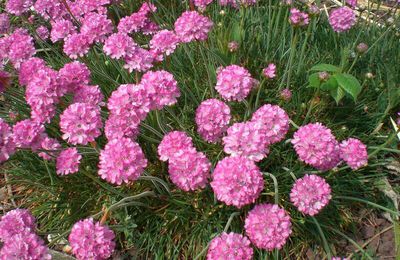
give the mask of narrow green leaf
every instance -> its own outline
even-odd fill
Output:
[[[340,70],[340,68],[336,66],[328,64],[318,64],[314,66],[309,70],[314,71],[318,71],[335,72],[339,72]]]
[[[318,88],[320,86],[320,82],[319,78],[318,73],[314,73],[309,76],[309,87]]]
[[[362,88],[358,80],[353,76],[349,74],[343,74],[345,73],[341,74],[337,74],[333,76],[337,81],[338,83],[343,89],[347,93],[352,97],[354,101],[356,101],[357,97],[360,93]]]

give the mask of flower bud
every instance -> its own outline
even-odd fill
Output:
[[[361,54],[365,53],[368,49],[368,45],[364,43],[359,43],[356,48],[357,52],[360,54]]]

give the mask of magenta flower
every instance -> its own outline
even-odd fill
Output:
[[[64,92],[74,92],[83,84],[87,85],[89,82],[91,73],[88,67],[83,63],[77,61],[73,61],[64,65],[63,68],[60,69],[59,74],[59,80]]]
[[[57,158],[56,165],[57,170],[57,174],[62,175],[67,175],[75,173],[79,171],[79,167],[82,157],[79,153],[77,149],[74,147],[73,148],[69,148],[62,151]]]
[[[213,2],[215,0],[194,0],[194,5],[200,9],[200,10],[204,10],[207,6]]]
[[[280,92],[280,97],[285,101],[290,101],[290,100],[292,97],[292,93],[290,89],[286,88],[284,89]]]
[[[345,161],[353,170],[356,170],[368,164],[368,159],[367,146],[360,141],[360,140],[354,138],[350,138],[346,140],[341,142],[340,147],[340,155],[341,159]]]
[[[7,0],[5,7],[7,12],[14,15],[19,16],[24,13],[28,11],[29,9],[33,4],[33,0]]]
[[[142,76],[141,83],[144,87],[149,95],[150,101],[150,109],[156,109],[160,110],[165,106],[170,106],[176,103],[177,99],[180,95],[180,92],[178,87],[177,82],[172,74],[163,70],[158,71],[150,71],[146,73]]]
[[[41,26],[37,28],[36,32],[39,37],[43,40],[47,40],[49,38],[50,34],[50,33],[47,27],[43,26]]]
[[[38,153],[39,156],[46,160],[51,160],[55,158],[58,154],[61,147],[60,143],[56,140],[58,139],[51,138],[47,136],[43,136],[42,138],[41,136],[40,149],[45,150]]]
[[[108,35],[112,33],[113,29],[112,21],[107,18],[107,16],[102,14],[91,12],[92,13],[87,13],[84,17],[82,21],[82,25],[79,33],[89,36],[89,41],[92,42],[103,42],[106,40],[107,36]]]
[[[76,34],[72,34],[66,38],[65,39],[64,48],[63,46],[64,53],[68,55],[71,59],[77,59],[78,57],[82,57],[86,55],[89,51],[91,43],[91,39],[88,35],[80,33],[74,33]]]
[[[132,117],[127,117],[123,116],[123,117],[116,115],[111,114],[105,123],[105,127],[104,129],[105,135],[108,140],[111,140],[117,138],[128,137],[135,140],[139,133],[139,123],[137,122],[133,122]]]
[[[24,209],[15,209],[8,212],[2,216],[0,223],[0,240],[4,242],[8,241],[13,239],[13,236],[25,232],[23,231],[34,232],[36,227],[35,219],[28,210]]]
[[[13,126],[13,141],[18,148],[30,148],[32,144],[33,144],[39,140],[40,136],[44,131],[44,126],[32,120],[28,119],[25,120],[21,121],[20,121]]]
[[[239,46],[238,42],[234,41],[228,43],[228,48],[230,52],[234,52],[238,50]]]
[[[289,21],[293,26],[296,26],[300,27],[308,25],[309,21],[309,17],[307,13],[302,12],[299,10],[295,8],[291,8],[290,12]]]
[[[333,135],[330,130],[320,123],[313,123],[301,127],[296,131],[292,140],[292,143],[300,160],[322,171],[330,170],[334,167],[340,162],[339,151],[339,144],[336,139]]]
[[[171,55],[175,50],[178,45],[180,40],[178,36],[177,37],[173,31],[164,30],[160,30],[162,31],[157,32],[150,41],[150,48],[162,56],[164,54],[167,56]]]
[[[15,144],[13,139],[13,135],[11,127],[2,119],[0,117],[0,163],[1,163],[9,159],[11,155],[15,152]]]
[[[272,63],[271,63],[264,69],[263,70],[263,74],[266,78],[271,79],[272,79],[276,77],[276,65]]]
[[[128,138],[121,138],[119,139],[113,139],[108,142],[100,154],[99,170],[98,173],[100,177],[113,184],[121,185],[123,182],[126,183],[137,180],[144,170],[147,165],[147,161],[139,145]]]
[[[112,58],[115,59],[125,58],[132,54],[136,50],[137,46],[137,45],[134,41],[129,35],[122,33],[115,33],[108,37],[105,43],[103,48],[104,52]]]
[[[153,63],[155,59],[155,55],[152,52],[142,48],[138,47],[134,51],[126,56],[124,60],[125,60],[126,64],[125,63],[124,68],[131,72],[135,71],[144,72],[148,70],[153,67]]]
[[[150,20],[146,20],[145,24],[141,30],[144,35],[151,35],[157,33],[160,29],[159,25],[154,22]]]
[[[207,40],[209,31],[212,29],[213,23],[209,18],[201,15],[195,11],[186,11],[176,20],[175,25],[175,32],[182,42],[187,43],[195,40],[202,41]]]
[[[0,38],[0,56],[4,59],[8,58],[12,63],[16,69],[19,69],[21,64],[22,63],[32,57],[36,52],[33,41],[33,38],[28,34],[27,30],[19,28],[20,29],[15,30],[11,35]]]
[[[266,137],[267,144],[273,144],[279,142],[284,139],[289,129],[289,118],[287,114],[283,109],[276,105],[266,104],[261,107],[256,111],[254,113],[252,117],[252,122],[258,122],[261,126],[261,130]]]
[[[19,82],[21,86],[26,86],[31,81],[33,77],[35,77],[36,72],[46,68],[46,66],[45,61],[39,58],[33,57],[26,61],[21,64],[19,72]]]
[[[253,249],[251,248],[250,241],[245,237],[240,234],[235,233],[231,232],[232,233],[223,233],[212,240],[208,249],[207,260],[218,260],[222,259],[239,260],[253,260]]]
[[[102,225],[98,222],[94,222],[92,218],[81,220],[74,224],[68,239],[71,246],[73,254],[80,260],[84,260],[88,259],[99,260],[108,259],[111,255],[115,248],[115,244],[114,240],[115,236],[114,232],[106,226]]]
[[[103,101],[104,97],[98,85],[81,85],[75,90],[73,102],[76,103],[85,103],[93,105],[101,106],[105,105]]]
[[[101,131],[102,123],[100,113],[100,107],[89,104],[83,103],[74,103],[64,110],[60,117],[60,129],[63,134],[62,138],[70,143],[75,145],[78,144],[86,145],[87,143],[92,142],[99,136],[101,135]]]
[[[188,151],[194,149],[193,145],[192,140],[185,132],[177,131],[172,131],[165,135],[160,143],[158,147],[158,154],[161,161],[165,161],[175,159],[173,158],[178,158],[184,155]]]
[[[120,19],[118,26],[118,32],[120,33],[129,34],[135,32],[139,32],[146,24],[147,18],[147,13],[143,12],[139,12],[129,15],[131,16],[126,16]]]
[[[197,109],[195,119],[197,127],[197,130],[201,137],[208,142],[215,143],[219,141],[227,129],[230,121],[231,120],[230,109],[228,105],[221,101],[216,99],[209,99],[202,102]]]
[[[40,14],[43,18],[47,20],[51,19],[54,21],[56,21],[60,19],[68,14],[67,10],[62,2],[58,1],[50,0],[36,0],[34,7],[35,11]]]
[[[51,32],[51,36],[50,37],[52,42],[56,42],[60,40],[63,40],[73,34],[76,34],[76,28],[73,24],[72,21],[63,19],[59,19],[51,23],[52,27]]]
[[[232,205],[239,208],[249,204],[254,203],[259,196],[264,187],[264,181],[260,171],[253,161],[243,157],[227,157],[218,162],[213,172],[211,186],[218,200],[223,202],[227,205]]]
[[[271,251],[274,249],[281,249],[292,232],[291,228],[291,224],[290,217],[285,211],[277,205],[269,204],[261,204],[255,206],[248,214],[245,220],[245,227],[246,233],[250,240],[255,245],[259,248],[264,249]]]
[[[296,181],[290,193],[290,200],[297,208],[301,212],[308,215],[313,216],[319,213],[329,202],[331,198],[331,189],[329,184],[325,180],[325,179],[316,175],[306,175],[302,178],[297,180]]]
[[[356,16],[354,12],[351,8],[347,7],[340,7],[331,11],[329,17],[329,22],[335,32],[344,32],[349,30],[355,25],[356,21]]]
[[[1,13],[0,16],[0,34],[4,34],[7,33],[10,28],[10,21],[8,16],[7,13]]]
[[[197,189],[204,188],[208,182],[208,180],[210,173],[211,164],[204,154],[200,152],[196,152],[194,148],[188,150],[180,156],[176,156],[171,159],[170,158],[168,170],[171,181],[177,186],[181,189],[185,191],[193,191]]]
[[[257,122],[253,122],[249,121],[251,122],[236,123],[229,127],[227,131],[227,135],[223,137],[224,151],[226,153],[233,156],[242,156],[254,161],[259,161],[266,157],[269,152],[268,145],[268,140],[263,129],[261,124]]]
[[[225,100],[230,101],[241,101],[245,99],[253,88],[257,85],[258,81],[252,78],[249,72],[244,68],[237,65],[231,65],[224,68],[219,68],[217,71],[217,83],[215,88],[218,92]]]

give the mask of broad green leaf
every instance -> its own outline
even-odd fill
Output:
[[[314,73],[309,76],[309,87],[318,88],[320,86],[320,82],[318,73]]]
[[[337,88],[330,91],[331,95],[335,100],[337,104],[339,103],[341,99],[345,96],[345,92],[339,85]]]
[[[360,93],[362,88],[358,80],[353,76],[349,74],[343,74],[338,74],[334,75],[334,76],[337,81],[339,86],[342,87],[345,92],[351,95],[354,101],[356,101],[357,97]]]
[[[330,91],[335,90],[338,86],[338,84],[335,78],[334,77],[330,77],[327,81],[322,84],[321,85],[321,90],[325,90]]]
[[[340,68],[336,66],[328,64],[318,64],[314,66],[309,70],[314,71],[318,71],[335,72],[339,72],[340,70]]]

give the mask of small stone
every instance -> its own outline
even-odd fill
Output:
[[[361,232],[364,239],[367,239],[373,237],[375,233],[375,228],[372,226],[364,226],[363,228],[362,226]]]

